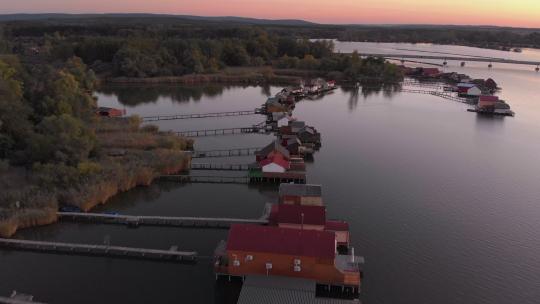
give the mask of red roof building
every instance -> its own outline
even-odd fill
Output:
[[[220,244],[216,250],[214,267],[217,274],[237,276],[258,275],[295,277],[313,280],[317,283],[340,286],[358,288],[360,284],[360,275],[359,262],[352,256],[336,254],[335,237],[334,232],[294,229],[244,224],[234,224],[229,231],[228,241]]]
[[[499,100],[500,99],[496,96],[486,95],[482,95],[484,96],[480,96],[478,102],[478,107],[482,108],[487,107],[493,107]]]
[[[259,162],[259,166],[261,167],[263,173],[267,172],[270,173],[283,173],[290,169],[290,162],[284,158],[282,154],[273,152],[268,155],[268,158],[264,159]]]
[[[256,252],[271,254],[287,255],[316,258],[326,260],[333,260],[335,257],[335,248],[334,246],[335,238],[333,233],[317,231],[292,229],[255,225],[240,224],[233,224],[229,232],[229,236],[226,247],[227,251],[233,251]]]

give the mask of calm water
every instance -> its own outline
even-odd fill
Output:
[[[365,274],[362,295],[364,303],[538,303],[540,298],[540,101],[540,74],[534,72],[532,67],[519,67],[497,64],[490,71],[484,63],[468,64],[464,69],[451,62],[448,69],[463,72],[475,77],[493,77],[503,89],[500,95],[509,102],[516,113],[515,118],[485,118],[466,111],[467,106],[435,97],[404,93],[386,94],[340,89],[320,100],[299,102],[294,115],[315,126],[323,134],[323,147],[308,168],[309,183],[322,183],[329,216],[350,221],[355,252],[366,257]],[[229,294],[216,291],[211,265],[206,258],[194,266],[88,257],[62,256],[0,251],[0,294],[7,294],[13,289],[34,294],[38,300],[54,303],[222,303]],[[265,202],[272,202],[276,196],[275,189],[243,186],[157,184],[147,188],[139,188],[117,196],[107,205],[97,210],[115,210],[126,214],[251,217],[259,217]],[[195,113],[252,109],[260,105],[269,94],[274,94],[281,88],[275,87],[168,87],[106,88],[97,94],[101,105],[124,107],[131,114]],[[211,255],[215,244],[227,234],[226,230],[144,228],[134,229],[116,226],[62,223],[41,228],[21,231],[16,237],[33,239],[99,243],[108,235],[112,244],[159,248],[177,245],[182,249],[197,250],[204,256]],[[448,46],[391,44],[337,43],[338,48],[345,52],[351,50],[399,52],[396,48],[486,56],[514,57],[527,59],[540,58],[540,52],[526,50],[521,54]],[[164,122],[159,125],[166,130],[184,130],[211,127],[247,126],[262,121],[262,116]],[[271,137],[261,135],[238,135],[197,139],[196,149],[261,146],[271,141]],[[241,158],[211,161],[247,163],[253,158]]]

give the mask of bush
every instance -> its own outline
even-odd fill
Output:
[[[159,127],[155,125],[151,124],[146,124],[148,125],[144,125],[140,130],[143,132],[150,133],[155,133],[159,132]]]
[[[88,176],[98,174],[102,172],[102,168],[101,165],[95,162],[87,161],[83,162],[80,162],[77,167],[80,175],[84,176]]]

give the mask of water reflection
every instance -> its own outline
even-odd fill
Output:
[[[377,95],[381,93],[384,97],[389,99],[393,97],[395,94],[400,92],[402,88],[400,84],[393,83],[371,82],[366,83],[360,83],[355,86],[342,86],[341,89],[342,92],[349,95],[348,104],[349,110],[354,110],[358,105],[359,100],[361,95],[365,101],[366,100],[373,95]]]
[[[105,85],[98,89],[98,93],[110,95],[116,95],[118,100],[122,105],[133,106],[150,103],[156,103],[159,98],[166,98],[176,103],[186,103],[192,101],[197,102],[205,98],[214,98],[222,95],[224,91],[230,89],[232,86],[214,85],[199,85],[195,86],[175,85],[145,85],[141,86],[131,85],[128,86],[124,85]],[[262,94],[266,95],[270,95],[270,86],[263,86],[261,89]],[[237,88],[245,88],[248,86],[233,86]]]

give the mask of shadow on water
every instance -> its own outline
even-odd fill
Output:
[[[484,130],[482,131],[488,130],[490,131],[499,130],[504,127],[505,120],[508,118],[504,116],[490,115],[481,115],[473,113],[472,114],[476,115],[475,125],[476,125],[477,130]]]
[[[348,104],[349,106],[349,110],[354,110],[358,105],[361,96],[365,100],[374,95],[382,94],[385,98],[392,98],[395,94],[399,93],[402,88],[400,84],[390,83],[378,83],[371,82],[367,83],[361,83],[357,86],[341,86],[342,93],[349,94]]]
[[[146,85],[104,85],[97,90],[98,93],[110,95],[116,95],[118,100],[122,105],[129,106],[135,106],[150,103],[156,103],[161,98],[168,98],[177,103],[187,103],[191,101],[197,102],[205,98],[212,98],[221,96],[225,90],[235,87],[245,88],[249,86],[233,86],[215,85],[209,84],[192,86],[186,85]],[[261,87],[261,92],[266,95],[270,95],[270,87]]]

